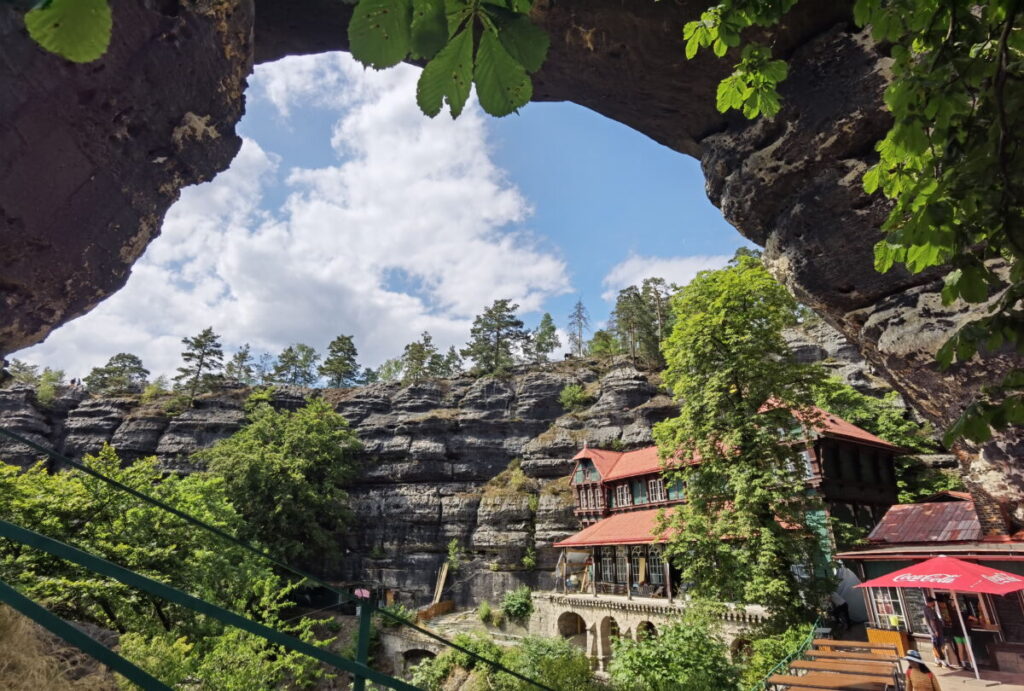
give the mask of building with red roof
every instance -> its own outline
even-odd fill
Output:
[[[571,479],[576,514],[584,530],[553,545],[563,549],[563,570],[580,572],[573,587],[611,593],[670,596],[674,573],[661,553],[665,535],[657,535],[659,513],[685,502],[685,488],[681,482],[668,483],[662,475],[667,466],[700,463],[699,459],[662,458],[656,445],[625,452],[584,447],[576,456]],[[898,499],[894,460],[903,450],[837,416],[816,409],[807,415],[794,415],[805,430],[803,459],[807,486],[820,493],[832,517],[870,529]]]

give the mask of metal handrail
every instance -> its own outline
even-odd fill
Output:
[[[789,664],[805,652],[811,647],[820,623],[820,615],[815,621],[811,628],[809,633],[797,648],[781,660],[760,680],[751,687],[748,691],[766,691],[769,685],[767,680],[778,672],[782,668],[788,668]]]

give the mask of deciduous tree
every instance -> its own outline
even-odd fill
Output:
[[[677,321],[663,348],[668,365],[663,378],[680,405],[680,416],[656,425],[655,437],[666,457],[700,458],[699,466],[685,464],[666,471],[667,481],[684,481],[688,502],[674,509],[666,521],[672,532],[667,553],[692,585],[691,594],[716,601],[762,604],[770,612],[773,626],[781,630],[812,615],[833,584],[825,558],[827,541],[821,500],[806,488],[801,457],[807,432],[803,426],[813,420],[813,391],[825,376],[819,367],[797,363],[781,334],[784,326],[793,323],[796,306],[789,293],[770,276],[758,259],[739,256],[724,270],[702,272],[671,301]],[[793,411],[805,422],[798,424]]]

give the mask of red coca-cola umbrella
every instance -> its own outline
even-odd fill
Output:
[[[957,592],[1002,595],[1024,590],[1024,577],[989,567],[949,557],[940,556],[868,581],[857,586],[859,588],[886,587],[932,589],[947,590]],[[980,678],[969,634],[966,638],[976,678]],[[958,599],[953,597],[959,621],[964,632],[968,631],[963,619]]]

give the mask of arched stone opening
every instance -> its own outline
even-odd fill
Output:
[[[423,649],[410,649],[402,653],[403,667],[403,673],[409,673],[415,666],[428,659],[432,659],[437,656],[434,652]]]
[[[577,613],[568,611],[561,614],[557,620],[558,634],[575,646],[585,651],[587,646],[587,625],[583,618]]]
[[[657,636],[657,630],[654,624],[649,621],[642,621],[636,625],[636,640],[641,641],[649,638],[653,638]]]
[[[600,654],[601,669],[605,669],[608,661],[611,658],[613,641],[621,636],[619,623],[612,616],[606,616],[601,621],[599,626]]]

